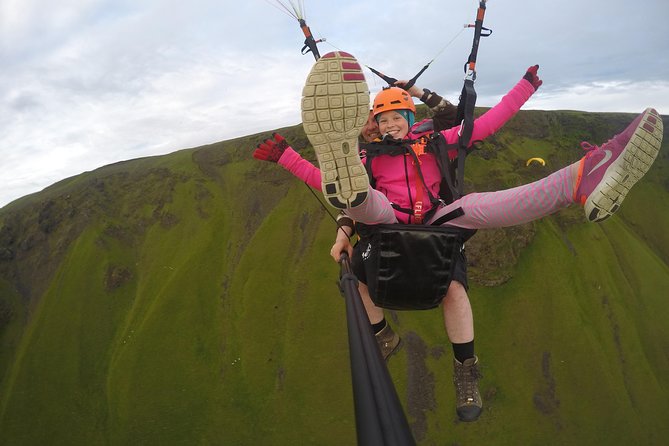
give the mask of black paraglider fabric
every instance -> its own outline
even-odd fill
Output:
[[[455,228],[413,225],[390,224],[392,225],[358,225],[358,231],[361,238],[359,243],[368,287],[372,299],[376,305],[384,308],[398,310],[417,310],[436,308],[445,295],[452,279],[457,256],[462,249],[464,238],[463,231]]]
[[[451,281],[458,281],[467,290],[469,290],[467,271],[467,260],[463,244],[463,249],[455,254],[453,270]],[[359,281],[366,285],[367,283],[365,265],[362,259],[362,245],[359,243],[355,243],[353,251],[353,255],[351,259],[351,265],[353,272]]]

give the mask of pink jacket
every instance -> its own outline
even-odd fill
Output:
[[[384,194],[393,203],[403,208],[411,209],[417,195],[417,187],[423,188],[413,164],[412,158],[405,156],[378,155],[374,158],[372,168],[376,182],[375,188]],[[518,112],[521,107],[535,91],[529,80],[521,79],[501,100],[500,102],[474,121],[473,131],[471,141],[480,141],[493,134]],[[321,181],[320,170],[304,159],[291,148],[287,148],[278,162],[289,171],[315,189],[321,190]],[[420,156],[421,170],[427,186],[434,196],[438,196],[441,177],[436,158],[432,153],[426,153]],[[450,129],[442,131],[447,143],[457,143],[460,125]],[[421,191],[424,205],[423,212],[427,212],[432,207],[425,191]],[[395,211],[399,222],[406,223],[408,219],[408,214]],[[457,151],[448,154],[453,160],[457,155]]]

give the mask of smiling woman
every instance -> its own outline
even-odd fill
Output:
[[[396,87],[391,87],[383,90],[375,97],[373,105],[373,113],[379,127],[381,135],[388,134],[394,138],[400,138],[400,135],[404,135],[408,133],[409,128],[415,123],[415,115],[416,107],[411,97],[406,90]]]

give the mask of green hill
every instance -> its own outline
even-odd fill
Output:
[[[335,226],[310,191],[278,166],[251,159],[252,148],[269,134],[260,134],[155,157],[122,162],[70,178],[0,209],[0,444],[5,445],[220,445],[346,445],[356,443],[344,306],[336,285],[338,266],[328,257]],[[581,209],[575,207],[535,223],[507,229],[479,231],[468,245],[477,346],[484,376],[481,386],[486,411],[476,423],[459,423],[455,417],[450,346],[444,332],[440,310],[389,313],[405,346],[388,364],[415,436],[420,445],[462,445],[667,444],[669,436],[669,252],[669,154],[666,135],[663,150],[649,174],[636,186],[617,215],[601,224],[586,224]],[[538,178],[581,157],[580,140],[602,143],[634,118],[629,114],[523,111],[468,159],[468,189],[481,191],[518,185]],[[300,126],[278,130],[298,149],[308,145]],[[547,167],[524,166],[533,155],[546,159]]]

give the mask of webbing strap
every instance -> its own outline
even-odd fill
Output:
[[[414,204],[413,215],[416,224],[423,224],[423,185],[421,180],[422,176],[421,170],[419,164],[414,164],[417,174],[415,180],[416,195],[416,199]]]
[[[481,0],[479,6],[475,23],[475,29],[471,52],[465,65],[466,74],[464,83],[458,108],[457,121],[462,121],[458,145],[458,154],[456,187],[460,198],[464,193],[464,174],[465,160],[467,153],[467,149],[470,144],[473,130],[474,114],[474,110],[477,96],[474,87],[474,82],[476,78],[476,62],[480,38],[481,39],[486,6],[486,0]]]
[[[474,37],[471,51],[468,60],[467,64],[466,71],[470,71],[475,73],[475,68],[478,50],[480,39],[482,36],[486,37],[492,34],[492,30],[485,29],[490,32],[486,34],[482,34],[483,26],[482,27],[485,14],[486,6],[486,0],[480,0],[479,7],[477,11],[477,15],[474,27],[475,27]]]
[[[447,144],[443,135],[439,133],[434,140],[434,152],[436,156],[442,176],[445,178],[448,187],[453,201],[459,199],[462,194],[458,191],[455,180],[451,172],[451,162],[448,155],[449,147],[454,149],[459,146],[452,144]]]
[[[432,226],[441,226],[442,224],[452,220],[458,217],[465,215],[465,213],[461,206],[440,217],[430,224]]]
[[[474,116],[474,112],[477,95],[474,86],[474,81],[471,79],[466,79],[461,94],[461,101],[458,108],[458,111],[462,110],[463,117],[458,142],[458,153],[456,187],[458,194],[458,198],[464,195],[464,171],[465,161],[467,154],[467,150],[470,144],[473,131]]]
[[[435,197],[428,188],[426,183],[421,169],[420,168],[420,161],[417,155],[411,146],[407,146],[407,152],[410,154],[414,161],[419,179],[428,195],[430,201],[433,206],[437,206],[441,201]]]
[[[366,159],[365,166],[369,179],[371,187],[375,189],[376,183],[372,170],[373,159],[378,155],[385,154],[392,156],[402,155],[406,154],[406,144],[400,140],[395,140],[389,137],[385,137],[382,141],[367,143],[360,143],[359,148],[365,151],[365,155]]]
[[[432,61],[431,61],[423,67],[419,72],[404,85],[399,87],[407,91],[414,85],[416,81],[430,65]],[[377,70],[369,66],[367,66],[368,69],[388,83],[389,86],[395,86],[397,79],[380,72]]]

